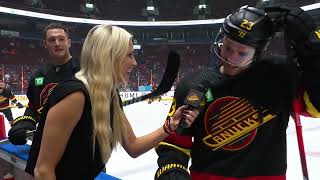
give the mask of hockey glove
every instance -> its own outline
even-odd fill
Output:
[[[286,17],[284,21],[284,31],[291,42],[293,48],[297,54],[298,60],[299,63],[304,70],[313,69],[316,64],[319,64],[320,48],[320,27],[316,27],[316,25],[312,17],[307,13],[300,8],[291,8]]]
[[[285,32],[290,40],[294,42],[296,44],[305,42],[307,40],[311,33],[315,28],[316,27],[314,21],[310,15],[302,9],[299,7],[291,7],[283,5],[280,6],[278,5],[274,6],[270,6],[265,8],[265,12],[267,12],[268,16],[270,16]]]
[[[159,156],[158,161],[158,168],[155,174],[155,180],[191,180],[191,176],[189,175],[188,168],[189,155],[187,155],[181,151],[183,149],[179,148],[177,150],[173,144],[173,146],[169,146],[166,144],[162,145],[160,145],[156,148],[156,152]]]
[[[23,145],[27,143],[27,132],[32,131],[36,129],[36,122],[34,118],[30,116],[20,116],[11,122],[11,128],[8,133],[8,138],[11,143],[15,145]]]
[[[289,39],[293,41],[297,44],[306,42],[309,37],[314,29],[316,28],[314,21],[310,15],[299,7],[283,7],[287,12],[284,18],[284,30],[287,34]]]
[[[314,20],[310,15],[299,7],[277,6],[270,6],[265,9],[268,15],[274,19],[274,22],[280,26],[280,29],[283,29],[290,43],[297,54],[299,63],[302,65],[301,59],[311,61],[308,59],[312,59],[319,56],[320,46],[320,27],[316,27]]]

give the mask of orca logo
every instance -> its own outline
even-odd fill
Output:
[[[221,148],[228,150],[237,150],[245,147],[250,144],[253,140],[257,132],[259,126],[267,122],[276,116],[271,114],[267,109],[262,109],[262,112],[260,112],[245,99],[236,97],[224,97],[216,100],[210,104],[206,112],[204,122],[207,136],[202,139],[205,144],[214,150]],[[262,113],[262,123],[258,118],[258,113]]]

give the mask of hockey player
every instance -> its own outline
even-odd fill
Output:
[[[0,83],[0,110],[5,116],[9,122],[12,122],[13,118],[11,108],[11,103],[15,105],[15,106],[19,108],[23,108],[24,106],[19,102],[18,102],[16,98],[12,92],[7,86],[5,83],[1,82]]]
[[[62,81],[70,78],[80,69],[79,60],[71,56],[69,48],[71,47],[71,42],[69,29],[65,26],[59,23],[51,23],[45,27],[43,34],[44,38],[43,40],[44,46],[48,51],[49,57],[49,62],[42,67],[39,68],[31,77],[27,91],[27,96],[29,101],[28,106],[25,111],[24,115],[17,117],[11,125],[12,126],[8,133],[9,139],[12,144],[18,145],[22,145],[27,142],[26,138],[28,132],[36,129],[36,125],[39,121],[39,117],[46,102],[46,99],[49,95],[53,87],[58,83]]]
[[[216,45],[223,44],[214,50],[221,61],[211,70],[200,72],[199,74],[187,77],[179,83],[174,95],[175,101],[171,108],[170,116],[176,109],[184,104],[184,99],[189,91],[199,85],[208,86],[206,97],[199,115],[190,128],[184,128],[181,135],[175,134],[171,135],[158,145],[156,151],[159,156],[158,161],[159,167],[155,174],[155,179],[162,180],[183,180],[187,179],[204,180],[285,180],[287,164],[286,155],[286,130],[290,114],[292,113],[291,102],[299,93],[300,104],[300,114],[316,117],[320,117],[320,52],[319,48],[320,36],[320,29],[315,26],[311,17],[299,8],[279,7],[278,19],[269,18],[264,11],[252,7],[244,6],[225,18],[220,33],[217,37]],[[283,28],[295,52],[292,56],[297,58],[297,64],[293,58],[287,58],[280,56],[261,56],[273,35],[275,27],[279,25]],[[191,157],[191,166],[189,172],[188,163]]]
[[[158,100],[158,102],[160,102],[162,98],[161,97],[160,95],[157,96],[149,98],[148,103],[149,104],[150,104],[156,100]],[[152,86],[152,92],[156,90],[157,87],[154,83]]]

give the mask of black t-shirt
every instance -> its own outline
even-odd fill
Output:
[[[77,91],[82,91],[86,96],[84,108],[81,118],[73,130],[63,155],[56,167],[56,174],[57,180],[68,180],[72,179],[91,180],[95,178],[100,173],[104,167],[100,153],[98,141],[96,139],[95,149],[93,154],[93,148],[92,135],[93,129],[90,98],[85,85],[81,81],[73,79],[59,84],[53,90],[49,97],[47,105],[45,105],[36,133],[35,133],[26,168],[26,172],[33,175],[34,170],[39,153],[44,126],[46,122],[46,116],[50,108],[52,107],[68,95]]]
[[[72,58],[64,64],[59,66],[56,66],[52,64],[47,64],[41,67],[31,76],[28,87],[26,95],[27,95],[29,102],[29,108],[26,109],[25,115],[29,115],[34,116],[34,112],[37,116],[39,115],[37,111],[41,106],[41,95],[47,93],[45,90],[47,86],[51,83],[58,83],[69,79],[73,77],[76,72],[80,70],[80,63],[79,59],[75,58]]]

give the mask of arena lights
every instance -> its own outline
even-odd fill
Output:
[[[320,8],[320,3],[316,3],[314,4],[308,5],[301,7],[303,10],[307,11]]]
[[[17,15],[37,18],[44,19],[59,21],[78,23],[95,24],[107,24],[123,26],[181,26],[194,25],[215,24],[222,23],[224,19],[225,18],[217,19],[196,20],[180,21],[122,21],[102,20],[90,19],[71,17],[61,16],[49,14],[35,12],[16,9],[12,8],[2,7],[0,5],[0,12],[4,13]],[[307,11],[320,8],[320,3],[316,3],[314,4],[313,4],[301,7],[303,9]]]
[[[154,6],[147,6],[147,11],[154,11],[155,10]]]
[[[212,24],[222,23],[224,18],[220,19],[197,20],[181,21],[120,21],[104,20],[90,19],[71,17],[54,15],[50,14],[41,13],[22,10],[4,7],[0,7],[0,12],[10,14],[37,18],[44,19],[59,21],[78,23],[95,24],[105,24],[129,26],[178,26],[191,25]]]
[[[86,8],[94,8],[94,5],[90,3],[86,3]]]

